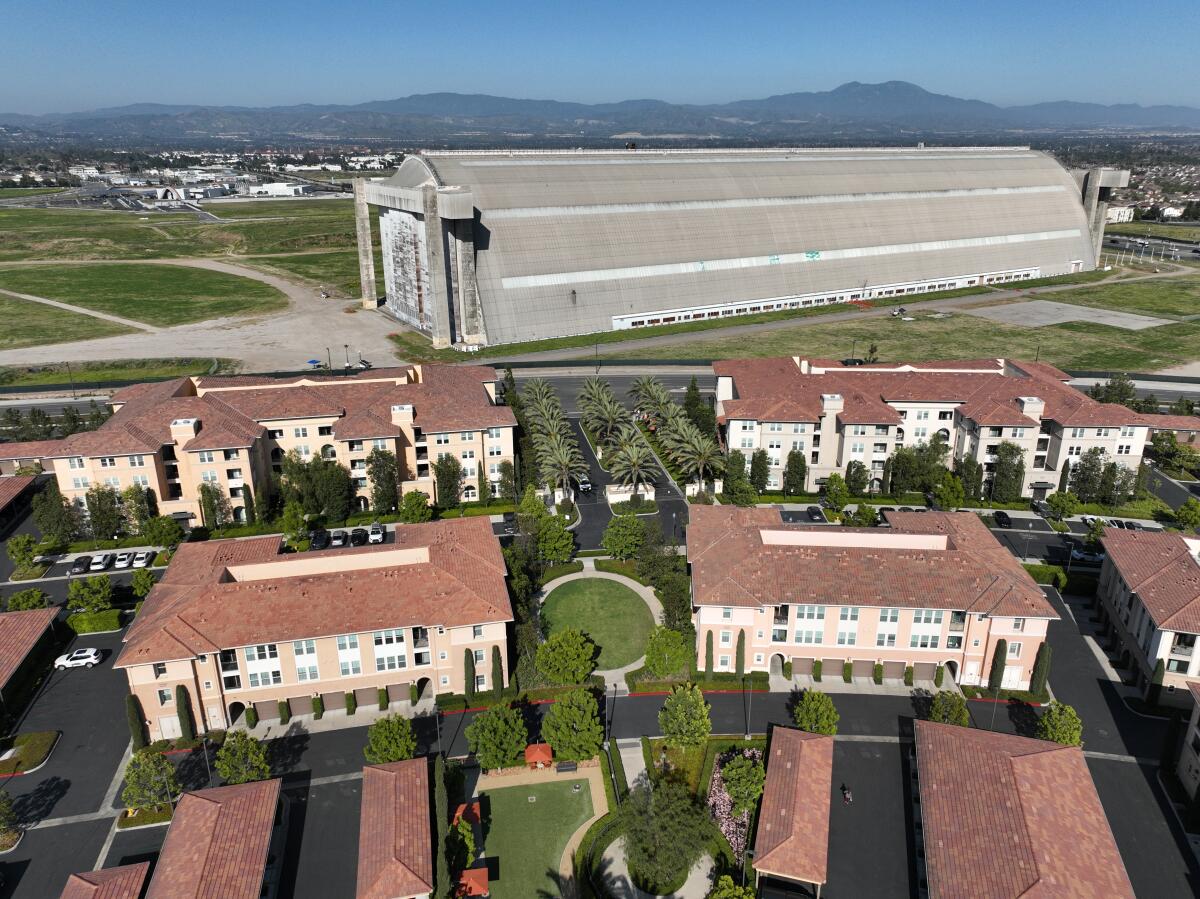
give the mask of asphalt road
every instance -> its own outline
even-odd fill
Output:
[[[635,401],[629,396],[629,390],[639,375],[628,373],[628,366],[619,367],[627,373],[621,373],[602,367],[598,371],[581,366],[561,371],[531,368],[514,370],[514,376],[519,388],[522,382],[534,379],[545,379],[551,384],[568,414],[578,414],[578,397],[586,380],[597,375],[608,382],[617,398],[631,412],[635,407]],[[648,367],[644,373],[653,374],[680,403],[693,376],[697,379],[698,386],[702,394],[711,396],[715,390],[715,376],[709,366],[679,370]]]

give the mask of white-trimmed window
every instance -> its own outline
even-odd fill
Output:
[[[340,660],[340,673],[342,677],[360,675],[361,673],[361,664],[358,659]]]
[[[273,685],[277,685],[282,683],[282,674],[280,669],[269,669],[260,671],[252,671],[248,673],[248,683],[251,688],[263,687]]]
[[[297,665],[297,679],[301,682],[314,681],[319,680],[318,666],[315,664],[310,665]]]
[[[910,639],[910,648],[917,648],[926,649],[930,648],[937,649],[939,642],[939,637],[936,635],[920,634],[913,634]]]
[[[1128,426],[1122,426],[1120,430],[1120,436],[1126,438],[1133,437],[1135,433],[1135,427],[1127,425]]]
[[[90,479],[87,477],[74,477],[72,480],[73,489],[87,489],[90,485]]]
[[[866,436],[867,430],[866,426],[861,424],[856,424],[851,427],[851,436]]]
[[[387,450],[389,442],[386,438],[374,438],[372,441],[373,449],[382,450]]]
[[[202,471],[201,480],[205,483],[216,483],[218,480],[218,475],[216,470],[209,469]]]
[[[1082,452],[1081,446],[1076,445],[1072,446],[1069,446],[1067,450],[1067,457],[1080,457]]]
[[[484,663],[484,651],[481,649],[474,649],[473,654],[474,660],[477,665]]]
[[[80,470],[85,468],[85,463],[83,457],[72,457],[68,459],[68,464],[70,469]]]
[[[1097,428],[1095,434],[1096,437],[1101,437],[1101,438],[1109,436],[1110,429],[1105,427]]]
[[[837,645],[851,646],[856,644],[856,631],[839,631],[837,635]]]
[[[114,488],[120,488],[120,478],[115,476],[104,477],[103,481],[105,485]]]
[[[111,468],[116,467],[116,461],[115,457],[99,457],[100,468]]]
[[[440,433],[435,435],[435,444],[441,446],[450,444],[450,435],[445,433]]]
[[[730,646],[732,642],[732,636],[730,631],[720,631],[720,646]]]
[[[466,449],[461,452],[461,460],[473,460],[475,457],[475,449]]]
[[[308,428],[305,426],[298,426],[293,428],[293,434],[294,438],[308,438]]]
[[[723,620],[732,620],[732,607],[722,607],[721,616]]]
[[[258,645],[245,647],[244,651],[244,655],[247,662],[252,662],[278,658],[278,650],[276,644],[260,644]]]
[[[472,637],[478,639],[484,636],[483,630],[484,630],[482,625],[473,625],[472,628]]]
[[[892,633],[877,633],[877,647],[892,648],[896,646],[896,635],[893,631]]]
[[[160,706],[164,706],[172,704],[174,701],[172,691],[168,689],[159,689],[157,692],[157,696]]]
[[[798,644],[820,644],[823,640],[823,631],[819,630],[797,630],[794,635],[794,642]]]
[[[404,638],[403,629],[388,629],[374,632],[373,637],[374,646],[381,646],[399,644],[404,644]]]
[[[498,444],[494,444],[488,446],[487,455],[490,457],[499,457],[503,455],[503,448]]]
[[[1122,444],[1117,446],[1116,451],[1116,455],[1131,455],[1131,445],[1127,444]]]
[[[1024,631],[1025,620],[1024,618],[1014,618],[1012,627],[1014,631]]]
[[[780,422],[771,422],[768,426],[768,431],[775,433],[781,433],[783,430],[783,424]]]
[[[741,439],[740,447],[744,449],[750,449],[754,447],[755,441],[753,437],[744,436]]]
[[[475,432],[471,431],[465,431],[460,433],[460,439],[463,441],[473,441],[475,438]]]
[[[501,438],[501,429],[498,427],[492,427],[487,429],[487,437],[494,440]]]
[[[726,669],[730,667],[730,657],[727,655],[723,655],[719,657],[719,668]]]
[[[793,428],[792,433],[797,434],[802,434],[806,433],[807,425],[802,423],[793,424]]]
[[[941,624],[943,620],[943,610],[938,610],[924,609],[914,611],[913,620],[913,624]]]
[[[357,633],[348,635],[341,635],[336,637],[336,644],[339,651],[357,650],[359,646]]]
[[[1009,642],[1007,650],[1007,659],[1020,659],[1023,645],[1021,642]]]
[[[839,620],[844,621],[859,621],[859,607],[840,607]]]
[[[816,620],[824,620],[825,616],[825,607],[816,605],[798,605],[796,615],[797,619]]]
[[[309,445],[305,444],[297,445],[296,449],[301,457],[306,458],[310,456],[311,452]]]
[[[407,667],[407,662],[405,654],[401,653],[395,653],[386,655],[376,655],[376,671],[378,672],[403,669]]]
[[[143,475],[134,475],[131,479],[132,483],[145,488],[149,486],[149,480],[147,476]]]

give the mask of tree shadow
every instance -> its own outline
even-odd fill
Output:
[[[929,690],[922,688],[916,688],[912,690],[911,699],[915,717],[926,721],[930,716],[934,695]]]
[[[796,707],[798,706],[805,691],[798,686],[793,685],[790,690],[786,701],[785,706],[789,721],[794,720],[794,715]]]
[[[291,723],[283,735],[270,741],[266,748],[266,755],[273,774],[288,774],[295,770],[302,760],[310,740],[309,734],[299,721]]]
[[[209,771],[214,760],[211,755],[208,760],[208,767],[206,767],[204,748],[199,748],[188,753],[180,758],[176,764],[176,773],[181,786],[186,790],[193,790],[205,788],[211,785],[210,782]]]
[[[1039,716],[1034,706],[1021,702],[1009,702],[1007,712],[1015,732],[1019,735],[1027,737],[1036,737]]]
[[[71,785],[71,781],[57,776],[52,776],[40,782],[32,792],[13,799],[13,809],[18,823],[23,827],[30,827],[49,817],[55,806],[67,793]]]

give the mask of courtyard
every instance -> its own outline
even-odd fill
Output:
[[[598,670],[614,670],[628,665],[644,656],[648,637],[655,624],[654,617],[645,602],[635,591],[614,579],[593,577],[585,577],[565,581],[551,589],[543,603],[542,613],[550,634],[566,628],[577,628],[590,637],[599,647]]]

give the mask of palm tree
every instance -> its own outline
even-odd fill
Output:
[[[582,416],[584,424],[603,441],[608,442],[609,438],[628,417],[628,413],[613,396],[602,396],[593,404],[585,408]]]
[[[563,434],[553,433],[541,437],[535,444],[535,454],[541,476],[548,483],[569,493],[572,483],[588,472],[588,467],[576,442]]]
[[[522,401],[528,405],[539,401],[543,402],[552,398],[556,400],[557,396],[552,386],[545,379],[537,378],[526,381],[522,386],[520,392]]]
[[[579,395],[578,400],[581,410],[595,405],[607,399],[615,399],[610,384],[598,377],[593,376],[586,379]]]
[[[702,490],[706,475],[714,476],[724,470],[725,460],[720,448],[714,439],[707,435],[702,434],[693,426],[693,430],[678,447],[675,460],[686,477],[695,475],[698,485]]]
[[[643,375],[635,379],[627,394],[636,400],[640,411],[646,413],[651,411],[650,407],[654,404],[653,400],[657,395],[656,388],[662,389],[662,384],[653,375]]]
[[[654,455],[647,444],[641,440],[640,435],[638,440],[621,445],[609,458],[609,470],[619,483],[631,487],[633,492],[632,504],[637,505],[641,499],[638,489],[642,484],[654,484],[653,473],[658,470]]]

